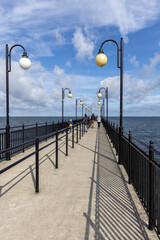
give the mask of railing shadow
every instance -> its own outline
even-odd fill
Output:
[[[86,229],[84,239],[89,240],[90,238],[90,226],[95,233],[94,238],[96,240],[103,239],[139,239],[137,240],[145,239],[145,240],[149,239],[144,228],[145,223],[141,220],[138,214],[134,203],[128,189],[127,184],[122,175],[113,154],[113,161],[108,161],[107,157],[103,157],[103,148],[100,147],[104,141],[108,141],[106,137],[103,133],[103,129],[99,130],[99,128],[97,132],[97,137],[95,149],[95,154],[93,163],[93,167],[91,179],[91,184],[89,198],[88,208],[88,212],[83,214],[86,219]],[[94,208],[93,202],[96,202],[95,207],[95,219],[91,213],[93,206]],[[96,186],[96,190],[95,197],[93,194],[93,186]]]
[[[7,182],[2,186],[0,186],[0,198],[2,197],[14,187],[26,177],[30,174],[33,182],[34,190],[35,188],[35,178],[34,174],[35,168],[35,163],[34,163],[32,164],[31,164],[18,174]],[[39,165],[40,165],[49,160],[55,168],[55,164],[51,157],[52,156],[54,155],[56,151],[54,147],[53,149],[46,154],[42,157],[39,160]],[[65,145],[64,141],[59,144],[58,150],[61,151],[61,148]],[[3,191],[7,186],[9,187],[7,189]]]

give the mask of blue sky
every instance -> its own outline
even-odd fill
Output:
[[[1,0],[0,13],[0,66],[0,108],[1,116],[5,116],[5,43],[9,44],[10,47],[15,44],[21,44],[25,47],[29,57],[32,62],[31,70],[25,71],[20,68],[18,63],[22,53],[22,49],[16,48],[12,51],[12,70],[9,75],[10,79],[10,116],[61,116],[61,92],[62,87],[69,87],[73,95],[72,99],[67,98],[68,91],[66,92],[65,103],[65,115],[70,116],[75,115],[75,99],[80,98],[94,110],[95,114],[98,114],[97,96],[97,92],[100,87],[109,87],[109,116],[119,116],[119,70],[116,66],[116,46],[112,43],[105,44],[103,49],[108,58],[107,66],[99,69],[95,64],[94,60],[97,53],[102,42],[107,39],[115,39],[119,45],[121,36],[124,40],[124,106],[123,110],[124,116],[160,116],[160,5],[158,0],[125,0],[121,1],[115,0],[96,0],[92,1],[76,0],[18,0],[10,1]],[[78,114],[81,115],[81,106],[78,106]]]

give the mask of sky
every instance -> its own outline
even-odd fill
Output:
[[[24,46],[32,63],[31,68],[27,71],[20,68],[19,61],[23,53],[21,47],[15,47],[11,53],[11,63],[12,67],[9,78],[10,116],[61,116],[62,108],[62,88],[70,88],[73,96],[71,99],[67,98],[68,90],[65,91],[64,108],[64,112],[65,116],[74,116],[76,98],[80,99],[93,110],[95,114],[98,114],[97,94],[100,87],[108,87],[109,97],[109,116],[119,116],[120,96],[120,72],[117,66],[117,51],[115,43],[106,43],[103,48],[108,60],[107,64],[102,68],[95,65],[95,58],[102,42],[108,39],[114,39],[120,46],[120,39],[123,38],[124,42],[124,62],[123,105],[123,116],[160,116],[160,7],[159,0],[93,0],[18,0],[0,0],[0,7],[0,104],[1,117],[6,115],[6,72],[5,47],[7,43],[10,49],[15,44],[20,44]],[[78,103],[78,115],[81,116],[81,107]]]

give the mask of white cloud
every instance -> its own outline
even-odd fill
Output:
[[[83,33],[81,28],[78,28],[75,32],[73,36],[72,40],[74,47],[75,48],[77,52],[76,57],[78,60],[82,60],[86,58],[87,57],[88,59],[92,59],[93,57],[94,43],[87,37],[85,37]]]
[[[160,5],[158,0],[127,0],[120,1],[118,0],[94,0],[94,2],[91,0],[86,1],[86,0],[77,1],[73,0],[60,0],[62,1],[54,0],[55,1],[47,0],[16,0],[9,3],[5,1],[1,1],[0,16],[1,25],[0,32],[1,37],[0,41],[1,45],[11,39],[16,42],[20,40],[24,43],[28,43],[37,56],[39,55],[44,56],[53,56],[52,46],[55,42],[63,45],[66,40],[63,34],[63,29],[68,28],[68,32],[72,30],[76,27],[81,27],[85,29],[89,26],[90,28],[107,27],[113,26],[119,28],[121,35],[127,40],[127,33],[134,32],[152,24],[159,19]],[[91,41],[92,37],[89,32],[89,48],[87,56],[90,58],[92,57],[93,42]],[[83,35],[81,35],[81,42],[83,42]],[[81,46],[76,46],[80,51]],[[85,48],[84,42],[82,48]],[[79,55],[83,57],[84,53]],[[85,32],[87,36],[87,31],[85,31]],[[45,41],[47,36],[47,42]]]
[[[111,101],[117,102],[119,101],[120,91],[120,77],[119,75],[117,76],[109,77],[100,82],[100,86],[105,88],[108,87],[109,99],[110,97]],[[124,88],[126,88],[128,84],[130,79],[130,75],[126,74],[124,74]]]
[[[64,69],[60,68],[59,66],[55,65],[53,71],[56,76],[62,76],[64,73]]]
[[[131,57],[130,58],[130,63],[134,65],[136,67],[140,66],[139,65],[139,63],[136,59],[136,56],[135,55]]]
[[[136,77],[132,77],[128,74],[124,74],[123,94],[124,102],[127,104],[131,104],[135,103],[137,104],[144,103],[147,98],[153,94],[153,91],[160,89],[160,83],[159,85],[158,81],[146,80],[140,79]],[[109,77],[100,82],[100,86],[105,88],[108,87],[108,90],[110,102],[115,103],[119,103],[120,91],[120,81],[119,76],[112,76],[114,77]]]
[[[62,34],[61,29],[55,29],[53,32],[53,36],[54,34],[57,41],[57,45],[64,45],[65,43],[65,39],[63,35]]]
[[[66,66],[71,67],[71,62],[69,61],[68,60],[65,64]]]
[[[160,55],[159,53],[155,53],[154,57],[150,59],[150,64],[144,64],[142,70],[138,75],[141,76],[147,76],[154,71],[158,63],[159,65],[160,61]]]

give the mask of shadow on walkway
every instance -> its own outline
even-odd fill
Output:
[[[103,239],[101,240],[112,239],[127,239],[135,239],[139,240],[143,239],[147,240],[148,238],[144,228],[144,222],[140,219],[130,194],[128,190],[127,184],[122,175],[114,156],[109,143],[108,139],[104,133],[104,129],[102,126],[97,132],[95,150],[91,180],[90,192],[89,195],[88,212],[83,214],[86,219],[86,226],[84,240],[90,240],[90,226],[94,230],[95,234],[94,239],[96,240]],[[93,211],[95,204],[95,218],[93,218]],[[96,194],[92,193],[94,188],[96,188]],[[103,155],[105,155],[106,149],[108,153],[107,157]],[[101,146],[106,143],[104,150]]]

